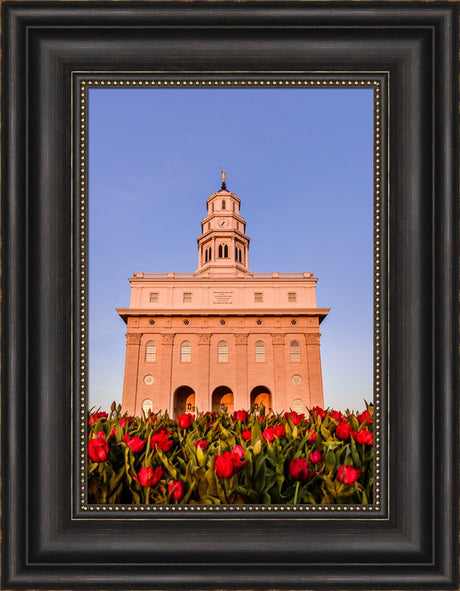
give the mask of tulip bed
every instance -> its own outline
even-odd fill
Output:
[[[113,402],[110,413],[98,411],[89,414],[88,439],[88,495],[90,503],[131,504],[170,504],[174,503],[201,504],[231,504],[238,503],[261,504],[334,504],[339,503],[366,504],[372,502],[373,477],[373,409],[368,403],[363,413],[333,411],[315,407],[306,416],[292,412],[264,415],[263,407],[257,412],[240,410],[228,415],[226,411],[182,415],[173,421],[167,414],[152,414],[139,418],[120,414],[122,409]]]

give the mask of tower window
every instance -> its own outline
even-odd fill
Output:
[[[181,349],[180,358],[181,362],[191,362],[191,343],[187,341],[185,341],[181,343]]]
[[[297,296],[296,292],[289,292],[288,295],[288,302],[296,302],[297,300]]]
[[[226,209],[226,204],[225,200],[222,200],[222,209]]]
[[[218,362],[227,362],[228,360],[228,346],[226,342],[221,340],[218,344],[217,348],[217,352]]]
[[[223,249],[222,245],[219,245],[218,250],[218,258],[222,258],[223,256]]]
[[[209,261],[208,260],[208,251],[206,248],[205,253],[205,262]]]
[[[211,260],[212,254],[212,249],[210,246],[209,251],[209,260]]]
[[[263,302],[263,293],[261,292],[255,292],[254,295],[254,302],[258,303]]]
[[[192,302],[192,292],[183,292],[183,301],[184,303],[188,303]]]
[[[239,261],[238,260],[238,250],[235,246],[235,260]]]
[[[290,356],[291,362],[299,362],[300,360],[300,346],[298,342],[293,340],[290,344]]]
[[[156,345],[154,341],[150,341],[146,343],[145,356],[145,361],[148,362],[155,362],[156,360]]]
[[[145,399],[142,404],[142,410],[145,416],[147,417],[150,411],[151,412],[153,409],[153,403],[151,399]]]
[[[265,362],[265,345],[263,341],[257,341],[255,344],[255,361],[258,362]]]
[[[242,253],[241,249],[238,249],[238,256],[239,254],[238,258],[239,262],[242,262]]]
[[[228,245],[224,245],[224,258],[228,258]]]
[[[150,292],[149,299],[150,303],[158,303],[159,299],[159,293],[157,292]]]

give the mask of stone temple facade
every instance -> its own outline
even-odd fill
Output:
[[[226,189],[224,172],[222,188],[207,199],[207,214],[202,221],[201,234],[198,238],[198,269],[193,273],[134,273],[130,279],[131,289],[130,307],[116,310],[127,325],[126,355],[122,402],[123,412],[141,416],[142,410],[167,411],[171,417],[190,412],[226,409],[230,412],[262,405],[276,412],[294,410],[301,412],[316,405],[323,406],[323,396],[319,326],[330,309],[316,307],[316,279],[311,272],[287,273],[254,273],[249,269],[248,254],[250,240],[246,233],[246,223],[240,212],[240,198]]]

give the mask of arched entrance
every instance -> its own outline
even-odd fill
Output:
[[[264,406],[266,415],[267,414],[272,411],[272,398],[270,390],[264,386],[256,386],[251,392],[251,408],[254,407],[256,411],[260,409],[262,404]]]
[[[226,409],[229,414],[233,413],[234,409],[234,400],[233,393],[229,387],[225,386],[218,386],[214,391],[212,395],[212,410],[216,412],[222,410]]]
[[[188,386],[182,386],[177,388],[174,394],[174,417],[180,416],[181,414],[188,413],[195,413],[195,394],[192,388]]]

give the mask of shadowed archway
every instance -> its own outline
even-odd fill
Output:
[[[256,410],[260,410],[262,404],[265,409],[265,413],[273,412],[272,409],[272,396],[270,390],[266,387],[261,385],[254,388],[251,392],[251,398],[250,396],[251,404],[251,408],[255,407]]]
[[[226,386],[219,386],[213,391],[212,398],[212,411],[218,412],[217,411],[226,409],[229,414],[233,413],[234,409],[234,399],[232,390]]]
[[[181,386],[177,388],[174,394],[174,417],[179,416],[184,413],[191,413],[195,412],[195,392],[191,387],[187,386]]]

